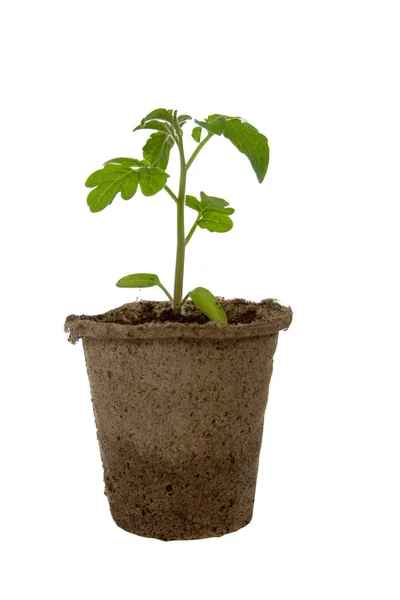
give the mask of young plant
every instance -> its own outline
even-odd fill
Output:
[[[192,137],[198,145],[188,160],[186,160],[183,139],[183,126],[193,118],[188,115],[178,115],[176,110],[161,109],[150,112],[133,131],[146,129],[154,130],[143,147],[143,159],[121,157],[109,160],[103,164],[103,168],[92,173],[86,181],[86,187],[93,188],[88,195],[87,202],[91,212],[98,212],[109,206],[119,192],[124,201],[133,198],[139,186],[144,196],[152,196],[164,189],[176,204],[177,216],[177,244],[174,289],[173,294],[169,293],[155,274],[137,273],[123,277],[116,283],[118,287],[140,288],[158,286],[164,291],[172,305],[174,312],[181,313],[183,307],[188,298],[209,318],[223,324],[227,324],[227,317],[221,305],[213,294],[204,287],[198,287],[188,292],[183,298],[183,286],[185,255],[185,249],[197,228],[206,229],[211,232],[227,232],[234,226],[231,217],[235,210],[223,199],[200,192],[200,198],[186,194],[188,171],[201,150],[215,135],[223,136],[232,142],[234,146],[248,158],[260,183],[264,180],[267,171],[269,159],[269,148],[267,138],[242,118],[217,114],[213,114],[203,121],[195,120],[196,125],[192,131]],[[169,176],[166,172],[171,150],[175,145],[179,153],[180,165],[179,190],[175,193],[166,185]],[[195,220],[187,235],[185,231],[184,213],[185,205],[198,213]]]

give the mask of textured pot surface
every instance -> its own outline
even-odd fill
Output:
[[[100,319],[70,316],[65,323],[72,342],[82,337],[104,472],[105,488],[112,515],[117,525],[132,533],[164,540],[212,537],[235,531],[249,523],[252,515],[265,410],[279,330],[290,326],[292,311],[270,300],[255,304],[256,310],[252,323],[221,326],[217,324],[147,323],[135,325],[107,321],[107,314],[114,319],[118,309],[102,315]],[[229,316],[240,309],[238,302],[220,300]],[[147,303],[140,302],[124,306],[133,311],[141,311]],[[154,303],[162,308],[166,303]]]

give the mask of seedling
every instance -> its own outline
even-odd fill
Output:
[[[231,217],[235,210],[224,199],[208,195],[201,190],[199,198],[186,194],[188,172],[199,153],[214,135],[223,136],[232,142],[234,146],[248,158],[260,183],[264,180],[267,171],[269,159],[269,148],[267,138],[245,120],[238,117],[229,117],[225,115],[213,114],[204,121],[195,120],[196,125],[192,131],[192,137],[198,145],[188,160],[186,161],[183,140],[183,126],[193,118],[188,115],[178,115],[176,110],[156,109],[148,114],[133,131],[145,129],[156,130],[150,136],[143,148],[143,159],[125,158],[115,158],[104,163],[103,168],[92,173],[86,181],[86,186],[94,189],[88,194],[87,202],[91,212],[98,212],[109,206],[119,192],[124,201],[133,198],[139,186],[144,196],[152,196],[164,189],[175,202],[177,211],[177,245],[174,288],[173,294],[169,293],[155,274],[143,273],[132,274],[121,278],[116,285],[120,287],[139,288],[159,286],[171,302],[174,312],[180,314],[186,301],[190,298],[199,309],[209,318],[227,325],[227,316],[218,300],[210,291],[203,287],[198,287],[190,291],[183,298],[183,288],[185,249],[198,227],[213,232],[225,233],[234,227]],[[174,193],[167,185],[168,175],[166,171],[171,150],[175,145],[178,149],[180,160],[180,175],[178,192]],[[184,213],[185,205],[195,211],[198,215],[186,236],[185,232]]]

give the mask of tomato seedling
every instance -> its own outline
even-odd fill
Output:
[[[183,288],[185,249],[197,228],[220,233],[229,231],[234,226],[231,217],[235,210],[222,198],[211,196],[201,190],[199,198],[186,194],[188,171],[199,153],[214,135],[222,136],[231,141],[238,150],[247,156],[260,183],[265,179],[269,161],[269,148],[267,138],[242,118],[217,114],[213,114],[203,121],[195,120],[196,125],[192,131],[192,137],[198,145],[188,160],[186,161],[183,140],[183,126],[193,118],[188,115],[178,115],[177,110],[169,110],[161,108],[150,112],[134,130],[155,130],[144,145],[142,159],[120,157],[106,161],[101,169],[91,174],[86,181],[86,186],[92,189],[88,195],[87,202],[91,212],[98,212],[109,206],[119,192],[123,200],[130,200],[137,192],[138,186],[145,196],[152,196],[164,189],[175,202],[177,211],[177,246],[175,270],[174,290],[172,294],[163,286],[157,275],[146,273],[131,274],[121,278],[116,285],[120,287],[139,288],[159,286],[171,302],[174,312],[181,313],[183,306],[189,297],[208,318],[227,325],[227,316],[218,300],[210,291],[203,287],[198,287],[190,291],[183,297]],[[179,189],[176,194],[166,185],[169,176],[166,172],[171,150],[175,145],[178,150],[180,161]],[[195,220],[187,235],[185,231],[184,213],[185,205],[198,213]]]

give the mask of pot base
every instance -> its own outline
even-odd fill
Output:
[[[236,531],[249,523],[252,517],[258,465],[259,443],[263,432],[254,432],[254,437],[249,437],[245,448],[241,447],[235,438],[222,438],[218,426],[212,436],[197,442],[189,451],[172,439],[166,444],[140,451],[134,443],[105,436],[100,441],[101,455],[107,458],[103,462],[105,477],[105,493],[108,498],[112,517],[119,527],[133,534],[164,540],[190,540],[221,536]]]
[[[119,516],[115,516],[111,510],[113,519],[117,526],[129,533],[144,537],[166,541],[183,541],[196,540],[223,536],[227,534],[236,532],[249,524],[251,519],[241,522],[237,521],[229,527],[224,528],[212,527],[212,522],[209,526],[200,525],[195,528],[189,523],[181,531],[179,526],[172,525],[169,529],[165,529],[161,532],[154,529],[154,523],[149,524],[151,526],[133,527],[123,519],[119,520]]]

